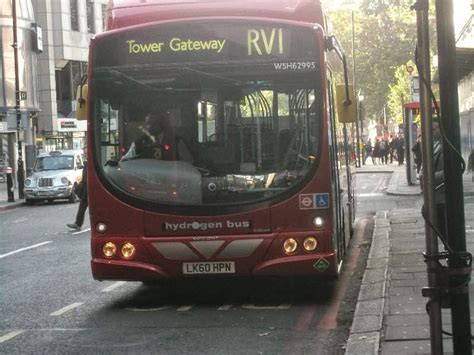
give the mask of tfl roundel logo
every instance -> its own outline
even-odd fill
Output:
[[[329,208],[329,193],[316,193],[314,194],[300,194],[299,197],[299,208],[303,210],[306,209],[322,209]]]

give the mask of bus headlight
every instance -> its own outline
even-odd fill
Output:
[[[128,259],[132,258],[134,255],[136,250],[135,246],[131,243],[127,242],[127,243],[123,245],[121,249],[121,253],[123,258]]]
[[[323,227],[325,223],[323,218],[319,216],[318,216],[313,219],[313,225],[317,228],[321,228]]]
[[[312,236],[310,236],[306,238],[305,239],[303,242],[303,246],[306,251],[314,251],[316,248],[318,243],[316,238]]]
[[[107,229],[107,225],[104,223],[100,222],[96,224],[96,231],[99,233],[104,233]]]
[[[285,240],[283,245],[283,249],[286,254],[291,254],[295,252],[298,246],[298,245],[297,241],[293,238],[289,238]]]
[[[107,257],[113,257],[116,253],[117,249],[115,244],[111,242],[107,242],[103,247],[103,254]]]

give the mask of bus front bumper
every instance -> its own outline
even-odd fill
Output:
[[[95,258],[91,260],[92,272],[94,279],[99,280],[151,281],[195,277],[221,276],[230,277],[255,277],[264,276],[281,277],[306,276],[320,278],[330,278],[338,276],[338,266],[336,254],[332,251],[331,253],[315,254],[287,257],[263,261],[255,265],[248,265],[243,261],[235,261],[235,272],[224,274],[216,274],[212,272],[195,275],[188,275],[183,273],[183,262],[173,262],[166,268],[151,264],[125,260],[112,260]]]

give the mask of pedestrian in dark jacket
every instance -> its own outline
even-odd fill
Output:
[[[394,158],[397,159],[396,154],[396,149],[398,142],[398,138],[397,136],[393,137],[391,135],[391,139],[389,144],[390,154],[390,163],[393,163]]]
[[[80,202],[75,221],[74,223],[67,224],[67,228],[68,227],[74,230],[80,230],[84,222],[85,213],[88,207],[88,200],[87,177],[87,164],[85,161],[83,168],[81,181],[78,186],[77,191],[77,195],[80,199]],[[84,153],[87,154],[86,148],[84,148]]]
[[[376,165],[377,163],[378,158],[380,158],[381,154],[380,139],[376,139],[374,146],[373,152],[373,156],[375,163]]]
[[[387,138],[383,138],[381,141],[381,151],[382,163],[387,164],[388,164],[389,156],[390,153],[389,142]]]
[[[443,147],[440,126],[440,121],[436,118],[434,118],[432,123],[433,137],[433,157],[434,179],[433,183],[434,187],[434,196],[436,208],[436,214],[437,222],[436,227],[441,234],[446,237],[447,233],[446,220],[446,207],[445,184],[444,170]],[[423,189],[423,170],[420,175],[420,185]]]
[[[364,147],[365,152],[365,156],[364,165],[366,162],[367,158],[371,157],[373,165],[374,163],[374,159],[372,155],[372,151],[373,149],[372,144],[370,138],[369,138],[366,143]]]
[[[405,145],[404,139],[402,135],[400,135],[398,139],[397,145],[396,150],[397,148],[397,156],[399,166],[404,164],[404,154],[405,150],[404,143]]]
[[[418,138],[413,147],[412,146],[412,150],[414,157],[414,161],[416,165],[416,170],[419,175],[422,163],[422,155],[421,140],[421,136],[418,136]]]

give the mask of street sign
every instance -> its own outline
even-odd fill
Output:
[[[27,92],[25,91],[21,91],[19,92],[20,96],[20,100],[22,101],[27,100]]]

